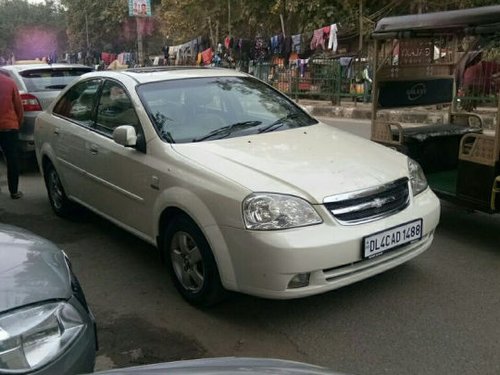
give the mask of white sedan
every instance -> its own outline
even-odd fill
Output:
[[[83,205],[158,247],[171,272],[176,287],[186,300],[197,305],[209,305],[221,300],[228,290],[277,299],[297,298],[324,292],[361,280],[406,262],[430,247],[440,214],[439,202],[430,189],[418,164],[395,151],[335,129],[314,119],[287,97],[251,76],[231,70],[195,68],[140,68],[123,71],[89,73],[67,88],[51,106],[37,118],[35,137],[37,159],[44,176],[50,202],[56,214],[63,216],[74,213],[75,203]]]

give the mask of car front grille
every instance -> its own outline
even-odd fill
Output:
[[[387,184],[376,187],[345,194],[337,195],[325,198],[324,202],[325,206],[340,223],[347,225],[351,225],[363,223],[375,220],[398,212],[406,208],[409,204],[409,195],[408,178],[402,178]]]

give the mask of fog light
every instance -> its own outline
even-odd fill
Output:
[[[288,285],[288,288],[291,289],[305,287],[309,285],[310,273],[302,273],[294,276],[291,280]]]

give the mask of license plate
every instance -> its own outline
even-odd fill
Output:
[[[422,238],[423,224],[422,218],[414,221],[397,226],[363,238],[363,258],[371,258],[382,254],[387,251],[410,242],[421,239]]]

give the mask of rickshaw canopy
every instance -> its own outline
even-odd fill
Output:
[[[388,17],[381,19],[377,24],[375,30],[372,34],[372,38],[379,39],[413,38],[420,36],[429,36],[451,32],[459,34],[461,29],[465,35],[489,34],[500,32],[500,5],[450,11],[411,15]]]

